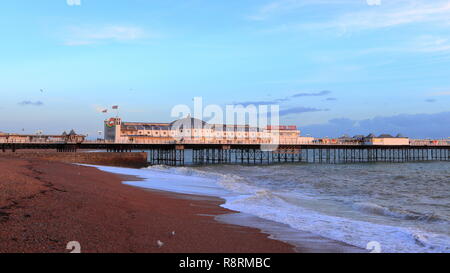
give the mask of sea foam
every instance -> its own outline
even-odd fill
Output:
[[[139,170],[133,169],[97,166],[100,170],[116,173],[138,176],[145,180],[137,182],[125,182],[126,184],[145,188],[189,194],[205,195],[221,197],[226,201],[223,207],[287,225],[300,231],[309,232],[330,239],[342,242],[365,249],[368,243],[374,241],[379,242],[383,252],[450,252],[450,236],[423,230],[415,226],[395,225],[395,221],[390,221],[383,222],[382,217],[407,220],[418,220],[425,215],[395,211],[384,206],[369,202],[349,202],[353,205],[347,206],[340,203],[334,203],[333,198],[325,198],[319,193],[315,194],[300,190],[294,190],[280,186],[293,183],[288,181],[276,184],[278,188],[273,187],[274,182],[270,180],[270,176],[264,175],[265,170],[259,167],[247,167],[246,171],[247,177],[239,175],[242,171],[239,166],[224,166],[225,171],[216,171],[219,169],[184,167],[180,168],[157,166]],[[255,176],[266,182],[258,183],[254,180]]]

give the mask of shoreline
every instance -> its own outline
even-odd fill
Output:
[[[188,196],[181,199],[179,194],[150,191],[123,184],[122,180],[131,178],[100,171],[95,168],[38,159],[15,159],[0,157],[0,167],[3,171],[0,176],[0,253],[61,253],[70,252],[66,248],[68,241],[79,241],[83,253],[268,253],[294,253],[294,247],[281,241],[270,239],[269,235],[255,228],[245,227],[216,221],[215,216],[234,213],[221,207],[221,199]],[[165,244],[161,247],[157,245],[158,240]]]
[[[295,229],[286,224],[265,219],[239,211],[231,210],[225,207],[226,199],[220,196],[212,195],[204,195],[193,193],[186,193],[173,191],[166,189],[151,188],[139,186],[140,181],[145,182],[146,178],[140,176],[140,174],[122,174],[118,169],[130,170],[127,168],[121,168],[113,167],[113,171],[110,166],[87,165],[106,172],[121,175],[124,179],[123,183],[129,186],[138,188],[142,190],[164,194],[178,198],[193,200],[213,201],[215,205],[226,211],[217,215],[213,215],[215,220],[221,223],[231,225],[255,229],[259,230],[259,232],[267,235],[270,239],[283,242],[292,246],[296,252],[303,253],[367,253],[366,250],[346,243],[319,236],[309,232]],[[128,173],[126,170],[124,173]]]

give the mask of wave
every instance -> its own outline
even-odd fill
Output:
[[[323,201],[323,197],[319,194],[312,196],[298,190],[294,191],[280,187],[275,189],[264,185],[270,185],[253,180],[258,176],[267,177],[262,169],[244,169],[239,166],[220,166],[221,170],[210,168],[152,166],[146,169],[138,170],[140,176],[146,179],[146,183],[138,182],[131,185],[137,186],[184,193],[214,195],[222,198],[226,201],[223,207],[233,210],[257,216],[261,218],[286,224],[295,229],[315,234],[322,237],[342,242],[365,249],[369,242],[376,241],[381,244],[383,252],[450,252],[450,236],[429,232],[416,228],[410,228],[402,226],[396,226],[373,220],[363,221],[364,217],[352,218],[351,214],[345,214],[343,209],[328,201]],[[428,215],[390,209],[377,204],[364,202],[354,202],[350,208],[358,213],[393,218],[401,220],[415,220],[429,222],[443,220],[432,214]],[[128,174],[125,168],[98,167],[106,171]],[[253,176],[249,175],[251,171],[256,172]],[[136,170],[131,173],[136,176]],[[165,183],[158,183],[159,179]],[[243,173],[247,175],[239,175]]]
[[[383,216],[391,217],[399,219],[408,220],[422,221],[427,222],[445,222],[445,220],[436,215],[432,213],[428,214],[421,214],[417,212],[396,211],[392,209],[388,208],[372,203],[363,202],[353,203],[353,208],[359,211],[367,214]]]

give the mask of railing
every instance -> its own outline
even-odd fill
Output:
[[[74,142],[56,141],[48,141],[50,140],[43,141],[31,140],[33,141],[17,140],[1,140],[0,138],[0,144],[59,144],[68,143],[72,143]]]
[[[450,140],[411,140],[410,143],[411,146],[450,146]]]
[[[77,143],[86,144],[133,144],[137,145],[142,144],[147,144],[186,145],[198,144],[206,145],[210,144],[219,145],[277,145],[307,145],[330,146],[395,146],[397,145],[367,144],[363,142],[347,142],[343,141],[333,142],[324,142],[319,140],[309,141],[281,141],[278,143],[265,139],[266,140],[251,140],[245,139],[225,140],[196,140],[194,139],[178,141],[180,140],[156,140],[134,141],[122,141],[116,142],[108,140],[99,140],[78,142],[74,141],[39,140],[33,140],[29,141],[23,140],[9,140],[0,138],[0,144],[79,144]],[[409,146],[450,146],[450,140],[410,140]],[[405,146],[404,144],[399,146]]]

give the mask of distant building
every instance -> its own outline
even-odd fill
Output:
[[[400,134],[395,137],[391,135],[387,134],[383,134],[379,136],[378,137],[372,134],[371,134],[364,138],[364,144],[367,145],[388,145],[397,146],[406,145],[410,145],[410,141],[409,138],[401,136]]]
[[[86,136],[78,134],[72,129],[68,135],[65,131],[60,135],[38,135],[40,134],[34,135],[15,134],[5,133],[0,133],[0,143],[53,143],[57,142],[66,143],[81,143],[85,141]]]

